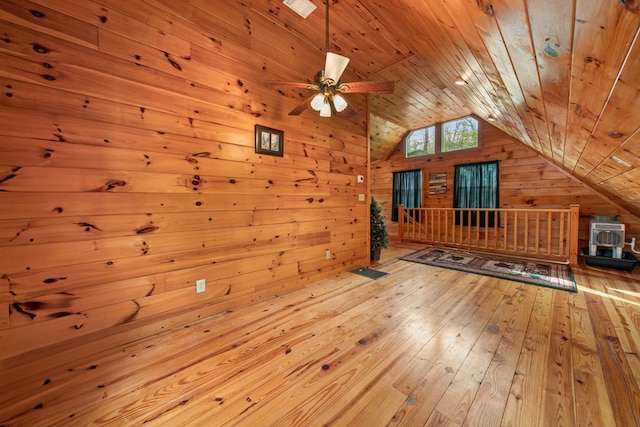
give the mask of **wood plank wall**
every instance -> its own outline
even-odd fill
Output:
[[[358,201],[358,194],[367,193],[367,184],[356,184],[356,175],[368,175],[367,117],[363,114],[350,119],[321,119],[312,113],[293,118],[285,114],[299,102],[263,85],[264,80],[303,79],[288,70],[287,64],[309,64],[310,77],[323,62],[322,52],[301,42],[294,46],[278,44],[280,28],[270,18],[270,2],[152,0],[146,1],[92,0],[5,0],[0,5],[0,252],[0,360],[67,340],[114,334],[146,325],[158,325],[159,316],[181,315],[180,322],[189,321],[368,263],[367,233],[368,203]],[[257,155],[254,150],[254,126],[258,124],[284,130],[284,157]],[[207,292],[195,293],[195,280],[207,279]]]
[[[371,193],[383,206],[383,213],[387,219],[390,234],[397,235],[397,223],[391,222],[391,200],[393,172],[416,169],[423,169],[423,207],[453,207],[453,196],[454,165],[474,162],[498,160],[500,176],[500,207],[521,209],[532,208],[566,208],[571,204],[580,204],[580,239],[583,245],[589,240],[589,221],[595,215],[614,215],[626,225],[627,242],[633,237],[640,239],[640,219],[600,195],[595,191],[516,140],[490,124],[481,121],[480,131],[481,145],[480,149],[454,153],[447,153],[419,158],[406,159],[404,143],[399,144],[387,160],[372,162]],[[430,195],[428,185],[429,173],[447,172],[447,190],[446,194]],[[635,247],[640,250],[640,241]],[[625,246],[625,251],[629,251],[629,246]]]

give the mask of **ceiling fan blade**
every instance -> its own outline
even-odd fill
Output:
[[[263,83],[267,86],[274,86],[282,88],[302,88],[312,90],[319,90],[318,86],[314,84],[300,82],[278,81],[267,81]]]
[[[351,59],[331,52],[327,52],[324,72],[324,76],[326,79],[330,79],[334,82],[338,82],[346,68],[350,60]]]
[[[341,114],[346,115],[344,116],[350,117],[354,116],[359,113],[358,112],[356,109],[349,105],[347,105],[347,106],[343,111]]]
[[[300,115],[306,108],[310,106],[310,104],[311,100],[317,95],[311,95],[311,96],[302,101],[299,105],[289,112],[288,115]]]
[[[363,93],[386,94],[393,93],[395,84],[395,82],[391,81],[366,81],[362,82],[355,82],[345,83],[340,86],[337,90],[343,93]]]

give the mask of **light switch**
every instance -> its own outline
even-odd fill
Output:
[[[365,201],[365,195],[363,194],[359,194],[358,196],[358,200],[362,202]]]
[[[364,181],[364,176],[362,175],[357,175],[357,182],[359,183],[363,183]]]

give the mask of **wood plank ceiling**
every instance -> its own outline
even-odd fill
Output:
[[[637,40],[640,27],[640,0],[332,0],[330,20],[330,50],[348,56],[351,60],[343,80],[392,80],[396,82],[395,94],[370,96],[371,159],[385,159],[407,131],[472,113],[485,120],[495,116],[495,125],[635,215],[640,216],[640,68],[640,44]],[[311,0],[318,8],[305,20],[277,0],[253,0],[250,4],[251,11],[267,15],[277,27],[281,49],[292,50],[299,60],[292,63],[282,79],[309,81],[324,61],[324,1]],[[363,95],[350,95],[350,103],[362,103]],[[304,90],[289,94],[298,98],[309,95]],[[454,83],[458,77],[468,83],[460,87]]]

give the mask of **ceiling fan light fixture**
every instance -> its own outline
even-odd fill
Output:
[[[349,58],[336,54],[332,52],[327,52],[324,72],[324,76],[327,82],[331,81],[330,82],[331,85],[338,83],[350,60]]]
[[[374,94],[382,94],[393,93],[394,81],[379,82],[371,81],[347,83],[342,84],[342,76],[350,60],[349,58],[329,51],[330,43],[329,16],[330,4],[338,0],[325,0],[325,48],[326,56],[324,69],[316,73],[313,84],[298,82],[266,82],[269,86],[278,85],[284,88],[306,89],[320,92],[319,94],[311,95],[300,101],[294,109],[290,111],[289,115],[295,116],[299,115],[309,107],[318,112],[321,117],[330,117],[335,113],[341,112],[350,117],[357,114],[357,110],[348,104],[343,95],[347,93]],[[305,7],[316,7],[311,5],[309,0],[283,0],[286,5],[294,10],[309,11]]]
[[[316,111],[321,111],[325,101],[325,97],[323,93],[318,93],[318,94],[314,96],[310,103],[311,108],[315,110]]]
[[[331,117],[331,104],[329,103],[329,99],[325,97],[325,100],[320,110],[320,117]]]
[[[347,103],[345,99],[339,94],[337,94],[333,96],[333,100],[334,108],[335,108],[337,112],[341,112],[345,110],[347,107]]]

